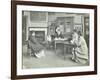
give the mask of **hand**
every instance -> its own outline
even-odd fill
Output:
[[[73,44],[74,43],[71,39],[70,43]]]

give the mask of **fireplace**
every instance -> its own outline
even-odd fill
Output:
[[[35,36],[38,41],[41,42],[45,41],[46,40],[47,32],[47,28],[44,28],[40,27],[42,28],[34,27],[29,27],[29,32],[32,31],[36,32],[35,33]]]
[[[39,42],[41,42],[45,41],[45,31],[35,31],[35,36]]]

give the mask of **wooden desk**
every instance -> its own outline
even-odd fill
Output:
[[[62,45],[63,43],[63,48],[64,54],[63,52],[64,58],[65,60],[66,56],[66,53],[71,53],[71,51],[73,44],[72,46],[69,42],[62,40],[55,40],[55,54],[56,52],[57,44],[61,43]]]
[[[64,60],[66,57],[66,53],[71,53],[72,55],[72,51],[73,45],[72,44],[68,42],[64,42],[63,45],[64,43]]]
[[[64,40],[55,40],[55,49],[55,51],[57,47],[56,46],[58,43],[64,44]]]

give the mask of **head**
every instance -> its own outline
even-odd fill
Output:
[[[79,36],[82,36],[82,32],[80,30],[78,33]]]
[[[72,38],[74,35],[75,34],[77,33],[78,34],[76,29],[75,28],[71,34]]]
[[[63,22],[61,22],[60,25],[63,25]]]
[[[74,28],[73,33],[77,33],[77,30],[75,29]]]
[[[62,33],[61,32],[60,27],[58,27],[57,26],[56,31],[58,35]]]

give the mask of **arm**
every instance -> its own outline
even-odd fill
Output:
[[[78,47],[81,47],[81,44],[82,42],[80,37],[77,41],[76,39],[74,44]]]

